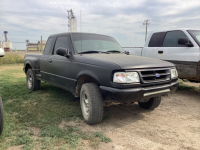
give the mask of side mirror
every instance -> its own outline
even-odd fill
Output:
[[[3,57],[5,54],[4,49],[0,48],[0,57]]]
[[[178,40],[178,44],[185,45],[187,45],[189,47],[193,47],[194,46],[188,38],[181,38]]]
[[[60,49],[59,47],[56,51],[56,54],[61,56],[68,57],[70,56],[69,51],[65,48],[60,47]]]

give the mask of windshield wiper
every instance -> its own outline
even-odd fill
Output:
[[[110,51],[105,51],[107,52],[120,53],[121,53],[121,51],[115,50],[108,50]]]
[[[81,54],[94,53],[103,53],[110,54],[108,52],[96,51],[84,51],[77,54]]]

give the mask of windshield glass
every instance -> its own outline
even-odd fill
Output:
[[[200,30],[188,30],[188,31],[197,43],[200,47]]]
[[[124,52],[120,45],[116,42],[114,38],[106,36],[93,34],[77,33],[71,33],[72,37],[76,50],[78,53],[90,51],[106,52],[108,51],[114,53],[120,53]]]

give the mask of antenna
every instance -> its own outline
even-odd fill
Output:
[[[80,31],[81,43],[81,56],[82,54],[82,40],[81,27],[81,9],[80,11]]]

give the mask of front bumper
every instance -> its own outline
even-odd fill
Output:
[[[177,81],[166,84],[159,85],[153,86],[136,88],[120,89],[109,87],[104,86],[100,86],[100,89],[104,100],[107,101],[121,101],[126,102],[124,101],[135,102],[145,102],[149,100],[150,98],[158,96],[166,95],[166,94],[174,92],[177,88],[179,84]]]

